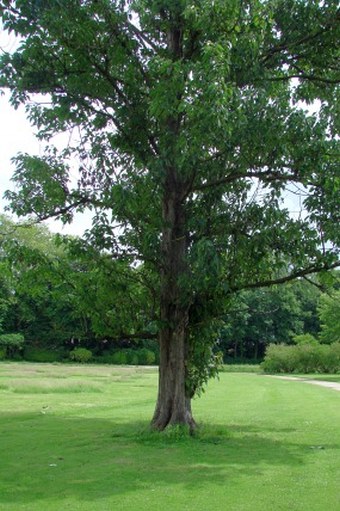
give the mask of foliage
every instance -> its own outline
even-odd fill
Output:
[[[318,310],[321,324],[321,329],[320,338],[321,342],[329,344],[329,343],[338,342],[340,341],[340,290],[334,290],[330,295],[324,294],[320,297],[319,306]]]
[[[24,343],[24,339],[23,335],[19,334],[1,334],[0,337],[0,344],[1,346],[17,348],[22,348]]]
[[[126,350],[127,356],[127,364],[132,365],[137,365],[141,363],[140,358],[138,355],[138,350]],[[151,352],[153,356],[154,361],[155,359],[155,357],[153,353]]]
[[[10,332],[21,331],[28,342],[48,346],[58,346],[73,336],[84,337],[82,317],[73,304],[71,297],[69,280],[72,264],[68,259],[64,248],[56,243],[56,236],[51,234],[45,226],[37,226],[29,223],[25,226],[15,223],[3,215],[0,218],[1,227],[0,242],[0,250],[2,258],[0,269],[0,281],[6,282],[7,291],[10,297],[7,302],[6,311],[3,317],[3,328]]]
[[[100,355],[96,355],[93,359],[94,362],[102,364],[115,364],[122,365],[126,364],[131,365],[155,365],[156,360],[156,356],[155,352],[150,350],[146,348],[142,348],[138,349],[125,349],[113,352],[107,352]]]
[[[0,348],[2,348],[4,353],[7,358],[15,358],[20,352],[23,348],[25,340],[23,335],[18,333],[9,333],[5,334],[0,334]]]
[[[294,336],[293,338],[293,342],[298,345],[316,345],[318,344],[318,340],[312,335],[308,333],[304,334],[302,334]]]
[[[70,352],[69,356],[72,361],[82,363],[86,363],[90,361],[92,357],[92,353],[89,349],[78,347],[80,348],[76,348]]]
[[[152,351],[145,348],[141,348],[143,349],[138,350],[137,355],[138,359],[138,363],[142,365],[153,365],[155,362],[155,355]]]
[[[39,362],[43,363],[52,362],[58,362],[62,361],[65,355],[63,351],[31,346],[27,346],[24,350],[23,355],[24,359],[31,362]]]
[[[190,345],[191,352],[189,358],[188,369],[187,391],[189,396],[200,395],[204,390],[205,386],[210,379],[217,376],[223,362],[223,353],[220,351],[213,351],[213,341],[217,336],[216,324],[210,324],[206,325],[198,325],[199,332],[193,331],[193,336]],[[199,336],[201,342],[195,346],[195,340]]]
[[[293,335],[302,333],[307,308],[302,299],[298,296],[296,284],[289,284],[285,286],[275,286],[269,289],[249,290],[242,293],[235,298],[225,318],[225,324],[219,335],[219,346],[223,351],[226,360],[241,358],[248,359],[262,359],[266,348],[271,343],[289,343],[292,339]],[[316,298],[314,305],[316,309]],[[307,283],[307,287],[311,285]]]
[[[126,352],[122,351],[118,351],[112,354],[112,363],[115,364],[123,365],[127,363],[128,358]]]
[[[152,329],[152,307],[148,289],[141,284],[148,271],[142,268],[133,269],[126,263],[114,261],[85,245],[78,239],[58,236],[51,234],[46,227],[33,225],[21,226],[4,216],[0,216],[1,223],[0,246],[2,257],[0,268],[0,319],[7,331],[15,331],[19,329],[24,334],[27,341],[41,347],[54,348],[64,345],[72,346],[72,342],[81,340],[94,348],[102,338],[116,339],[125,336],[135,335],[137,340],[142,330],[147,337]],[[1,302],[1,282],[3,282],[3,302]],[[1,303],[5,303],[1,319]]]
[[[262,368],[265,372],[272,373],[336,373],[340,372],[340,343],[335,343],[331,345],[310,344],[302,343],[296,346],[270,345],[267,349],[265,359],[262,364]]]

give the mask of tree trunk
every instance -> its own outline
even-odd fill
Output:
[[[186,372],[185,342],[186,342],[184,325],[178,324],[176,329],[168,329],[160,334],[160,355],[158,396],[154,416],[152,420],[152,425],[155,429],[162,430],[171,425],[184,425],[189,427],[190,431],[193,431],[195,427],[195,422],[192,416],[191,407],[191,401],[190,397],[186,395],[186,388],[185,384]]]
[[[187,249],[186,215],[183,201],[187,185],[182,173],[176,167],[177,142],[180,129],[181,113],[171,113],[164,126],[164,148],[168,162],[165,172],[162,214],[163,225],[161,246],[162,254],[161,290],[160,295],[160,314],[161,324],[159,337],[160,349],[159,382],[158,397],[152,423],[152,427],[163,431],[168,425],[187,425],[192,432],[195,426],[191,411],[191,397],[186,394],[186,380],[188,345],[189,300],[186,293],[187,265],[186,261]],[[172,17],[172,25],[167,35],[167,48],[172,61],[178,61],[182,55],[182,38],[180,10],[173,8]],[[174,100],[174,112],[180,95],[179,90]],[[172,86],[171,66],[168,78],[170,90]]]
[[[191,411],[191,399],[186,392],[186,369],[187,365],[189,304],[184,289],[183,279],[187,278],[187,267],[186,263],[187,243],[185,213],[182,198],[181,186],[177,179],[177,172],[173,169],[168,168],[163,201],[163,216],[162,253],[163,267],[161,277],[161,305],[160,309],[161,325],[159,338],[160,348],[159,383],[158,398],[152,424],[154,428],[162,430],[168,426],[177,424],[186,425],[193,431],[195,425]]]

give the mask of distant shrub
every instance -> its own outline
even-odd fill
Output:
[[[102,351],[94,352],[91,361],[100,364],[129,365],[153,365],[157,363],[158,355],[157,347],[153,347],[150,349],[146,347],[134,348],[119,348],[117,347],[112,350],[107,349]]]
[[[127,360],[127,364],[132,365],[137,365],[140,363],[139,360],[138,351],[131,349],[127,350],[126,349]]]
[[[6,349],[4,348],[0,348],[0,360],[4,360],[6,357]]]
[[[93,357],[93,361],[99,364],[111,364],[122,365],[126,364],[131,365],[147,365],[155,363],[156,355],[151,351],[143,348],[138,350],[134,349],[129,349],[121,350],[110,353],[100,355]]]
[[[335,343],[331,345],[309,344],[302,344],[294,346],[280,345],[270,345],[267,349],[264,361],[261,366],[264,371],[270,373],[335,373],[340,372],[340,343]]]
[[[96,356],[100,357],[104,357],[111,356],[113,352],[108,349],[104,350],[102,352],[96,353]]]
[[[85,363],[89,362],[92,358],[92,351],[89,350],[85,348],[79,347],[71,351],[69,355],[71,360],[75,362],[81,363]]]
[[[294,372],[302,373],[306,373],[321,372],[322,364],[322,356],[321,349],[320,345],[304,344],[296,347],[294,352],[295,358],[295,363]]]
[[[270,344],[267,348],[264,360],[260,367],[266,372],[273,373],[288,372],[286,373],[294,372],[296,365],[296,361],[294,356],[296,351],[297,347],[282,345],[278,345]]]
[[[305,334],[295,335],[293,338],[293,342],[298,345],[313,345],[315,346],[319,344],[318,341],[312,334],[307,333]]]
[[[109,354],[105,355],[101,355],[93,356],[91,360],[92,362],[100,364],[112,364],[116,363],[114,361],[113,354]]]
[[[221,372],[234,373],[244,372],[247,373],[259,373],[260,371],[260,366],[258,363],[257,365],[253,364],[231,364],[227,363],[229,364],[223,364],[220,370]]]
[[[137,350],[138,356],[138,360],[140,365],[151,365],[155,363],[156,357],[154,352],[145,348],[141,348],[143,349]]]
[[[37,362],[57,362],[62,360],[63,353],[60,351],[49,349],[29,346],[24,349],[23,357],[26,361]]]
[[[323,361],[325,369],[324,373],[325,372],[334,373],[340,373],[340,342],[338,342],[328,345],[322,345],[323,349],[324,349],[323,354]]]
[[[115,364],[122,365],[127,364],[127,355],[125,351],[118,351],[112,354],[112,363]]]
[[[17,333],[10,333],[6,334],[0,334],[0,347],[4,352],[4,358],[9,358],[14,359],[18,354],[20,359],[21,358],[19,354],[22,350],[24,345],[24,335]]]
[[[22,352],[16,352],[14,353],[9,357],[8,356],[7,354],[6,357],[7,358],[10,358],[10,360],[15,361],[22,361],[23,359],[23,357]]]
[[[140,349],[124,349],[118,350],[114,352],[107,352],[96,356],[92,358],[93,361],[100,364],[111,364],[122,365],[126,364],[131,365],[150,365],[155,364],[156,360],[156,355],[153,351],[146,348],[142,348]]]

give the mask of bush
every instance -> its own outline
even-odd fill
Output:
[[[144,365],[151,365],[155,363],[156,357],[154,352],[145,348],[141,348],[143,349],[138,350],[138,356],[139,364]]]
[[[76,348],[70,352],[69,356],[72,361],[80,363],[85,363],[89,362],[92,358],[92,352],[85,348],[83,348],[79,347],[81,348]]]
[[[92,360],[97,363],[104,364],[115,364],[122,365],[126,364],[131,365],[150,365],[155,364],[156,360],[156,354],[152,351],[146,348],[142,348],[138,350],[134,349],[123,349],[118,351],[112,352],[107,351],[101,355],[95,356]]]
[[[30,346],[25,348],[23,355],[23,357],[26,361],[37,362],[57,362],[62,360],[63,355],[64,354],[60,351],[49,349]]]
[[[272,344],[267,347],[264,361],[261,365],[261,367],[265,372],[272,373],[289,372],[293,372],[296,365],[296,361],[294,355],[294,351],[297,347],[288,346],[284,345],[276,345]]]
[[[130,350],[126,350],[127,359],[127,363],[131,365],[137,365],[139,364],[139,360],[138,351],[131,349]]]
[[[330,373],[335,373],[340,372],[340,342],[338,342],[328,345],[322,345],[323,350],[322,354],[323,358],[323,372]]]
[[[108,354],[106,355],[101,355],[93,356],[91,360],[92,362],[100,364],[115,364],[113,354]]]
[[[303,344],[296,347],[298,349],[294,352],[295,356],[295,363],[294,372],[302,373],[306,373],[321,372],[322,360],[320,345]]]
[[[331,345],[309,344],[302,344],[294,346],[278,345],[270,345],[267,349],[264,361],[261,366],[264,371],[270,373],[335,373],[340,372],[340,343],[335,343]]]
[[[127,355],[125,351],[118,351],[112,354],[112,363],[115,364],[122,365],[127,364]]]
[[[0,348],[0,360],[4,360],[6,357],[6,349],[4,348]]]
[[[4,358],[13,358],[17,357],[20,352],[23,348],[24,344],[24,335],[17,333],[12,333],[8,334],[0,334],[0,347],[4,352]]]
[[[319,344],[318,341],[312,334],[307,333],[305,334],[295,335],[293,338],[293,342],[298,345],[313,345],[315,346]]]

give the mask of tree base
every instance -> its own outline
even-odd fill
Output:
[[[169,427],[174,426],[180,426],[188,429],[191,435],[195,431],[196,427],[196,423],[192,416],[190,400],[188,399],[184,408],[173,407],[172,409],[169,407],[164,407],[164,404],[159,406],[159,403],[157,404],[154,416],[151,422],[151,428],[157,430],[162,431]]]

